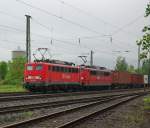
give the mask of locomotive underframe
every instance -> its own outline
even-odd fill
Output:
[[[86,85],[82,85],[79,83],[62,83],[64,84],[60,83],[46,83],[42,82],[36,83],[31,83],[27,82],[29,83],[24,83],[24,87],[29,90],[33,92],[54,92],[61,91],[65,92],[70,91],[89,91],[106,90],[120,89],[135,88],[142,88],[145,86],[141,84],[120,84],[104,85],[99,85],[101,86],[93,85],[89,85],[91,86]]]

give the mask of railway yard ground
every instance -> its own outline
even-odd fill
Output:
[[[116,108],[110,111],[105,113],[106,114],[99,115],[95,117],[90,120],[86,121],[86,123],[83,123],[79,126],[73,128],[149,128],[150,126],[150,109],[147,109],[147,105],[150,103],[147,104],[147,102],[144,102],[145,96],[138,98]],[[150,100],[150,95],[147,95],[146,98],[148,97]],[[146,103],[146,107],[145,105]]]
[[[0,85],[0,95],[1,93],[14,92],[26,92],[26,91],[23,87],[22,85]]]
[[[110,91],[80,92],[57,93],[55,94],[41,94],[19,93],[6,93],[0,95],[0,128],[72,128],[70,127],[77,128],[149,128],[150,124],[150,93],[148,89],[145,93],[144,90],[131,89],[129,90]]]

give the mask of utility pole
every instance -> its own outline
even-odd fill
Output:
[[[140,45],[138,45],[138,72],[140,68]]]
[[[90,58],[90,66],[93,66],[93,53],[94,53],[91,49]]]
[[[31,16],[29,15],[25,15],[26,17],[26,56],[27,62],[31,62],[31,50],[30,37],[30,20]]]

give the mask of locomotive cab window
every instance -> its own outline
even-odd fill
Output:
[[[69,73],[73,72],[72,71],[72,68],[69,68]]]
[[[92,70],[90,72],[91,75],[96,75],[98,73],[96,71]]]
[[[48,66],[48,70],[51,71],[51,66]]]
[[[100,76],[104,76],[104,72],[100,71],[99,74]]]
[[[42,70],[43,66],[41,65],[37,65],[36,68],[36,70]]]
[[[53,66],[52,69],[52,71],[57,72],[58,69],[57,66]]]
[[[80,71],[76,68],[72,68],[72,73],[78,73]]]
[[[111,74],[108,72],[104,72],[105,77],[106,76],[109,76]]]
[[[69,69],[65,67],[64,70],[65,73],[68,73],[69,71]]]
[[[56,66],[55,69],[56,72],[59,72],[60,71],[60,67],[58,66]]]
[[[80,71],[77,69],[75,69],[75,72],[78,73]]]
[[[33,70],[33,66],[32,65],[28,65],[27,68],[28,71]]]
[[[64,67],[60,67],[60,71],[63,72],[64,72]]]

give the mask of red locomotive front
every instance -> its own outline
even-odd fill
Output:
[[[72,88],[75,89],[79,88],[80,84],[80,78],[79,67],[75,66],[59,64],[49,63],[37,62],[39,63],[34,62],[36,63],[26,64],[26,69],[24,73],[24,78],[25,86],[28,90],[35,91],[33,90],[38,91],[38,90],[41,91],[59,90],[63,90],[65,91]]]

